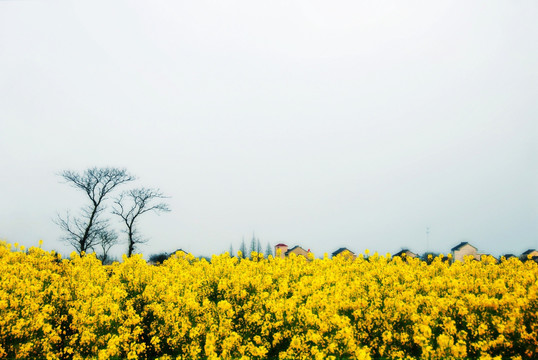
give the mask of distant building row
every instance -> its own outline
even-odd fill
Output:
[[[284,258],[288,256],[293,253],[297,255],[307,256],[307,255],[310,251],[311,250],[306,250],[299,246],[296,246],[290,249],[289,250],[287,245],[282,243],[280,243],[275,246],[275,257],[280,256],[278,257]]]
[[[467,242],[462,242],[451,249],[452,257],[452,261],[464,261],[465,257],[470,256],[477,260],[480,260],[482,255],[489,255],[479,253],[477,248]],[[283,259],[291,254],[306,256],[310,251],[299,246],[295,246],[289,250],[288,245],[280,243],[275,246],[275,256],[279,256]],[[532,260],[538,262],[538,251],[534,249],[529,249],[520,255],[519,258],[521,261]],[[332,257],[339,256],[343,256],[355,259],[356,257],[354,252],[346,248],[340,248],[332,253]],[[393,258],[397,256],[401,257],[405,256],[411,258],[416,258],[420,256],[407,249],[404,249],[393,255]],[[503,256],[507,259],[517,256],[512,254],[507,254]]]
[[[464,257],[469,256],[473,256],[476,260],[480,260],[482,255],[490,255],[478,253],[478,249],[472,245],[467,242],[462,242],[455,247],[451,249],[453,256],[453,260],[458,261],[463,261]],[[533,260],[538,262],[538,251],[534,249],[529,249],[521,254],[518,258],[522,261]],[[507,259],[517,257],[513,254],[506,254],[502,256]]]

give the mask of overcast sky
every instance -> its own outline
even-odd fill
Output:
[[[239,248],[242,238],[248,244],[254,232],[262,243],[300,245],[320,256],[344,246],[359,253],[367,249],[394,253],[405,247],[420,253],[428,249],[446,253],[461,241],[468,241],[484,253],[519,253],[538,244],[538,1],[526,1],[138,1],[14,1],[0,1],[0,238],[30,246],[43,239],[44,247],[68,254],[71,250],[59,240],[63,234],[53,220],[57,213],[74,212],[87,203],[82,193],[60,181],[59,172],[66,169],[81,171],[94,166],[124,167],[140,179],[134,185],[160,188],[168,197],[172,212],[157,216],[149,213],[140,218],[140,231],[151,241],[140,249],[145,255],[182,248],[200,256]],[[122,229],[115,218],[111,222],[118,230]]]

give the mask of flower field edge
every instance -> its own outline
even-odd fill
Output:
[[[240,259],[226,254],[213,256],[210,262],[179,252],[159,266],[149,265],[139,254],[114,265],[104,265],[92,254],[81,256],[73,253],[69,259],[63,259],[53,251],[45,251],[38,247],[25,248],[0,241],[0,358],[13,359],[158,359],[417,359],[534,359],[538,357],[538,264],[511,259],[498,264],[490,259],[449,263],[437,258],[429,264],[419,260],[377,255],[360,256],[356,259],[341,257],[318,259],[311,257],[266,258],[255,253],[248,259]]]

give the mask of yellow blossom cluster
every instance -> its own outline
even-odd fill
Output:
[[[316,259],[293,255],[287,258],[266,258],[254,252],[248,260],[227,255],[213,256],[210,262],[179,252],[159,266],[148,265],[140,256],[124,257],[123,262],[104,267],[94,255],[79,256],[73,252],[69,260],[36,247],[26,249],[0,241],[0,358],[39,359],[340,359],[402,358],[423,359],[465,358],[470,359],[538,359],[538,265],[530,261],[524,263],[516,259],[504,260],[499,264],[486,257],[480,262],[470,260],[450,264],[437,257],[429,264],[420,260],[378,255]]]

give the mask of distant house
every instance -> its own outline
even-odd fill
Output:
[[[286,244],[280,243],[275,246],[275,257],[277,257],[284,258],[286,255],[287,250],[288,252],[288,247]]]
[[[352,251],[346,248],[339,248],[339,249],[332,253],[332,257],[335,258],[333,257],[339,256],[351,259],[355,259],[356,257],[355,253]]]
[[[421,260],[426,262],[429,265],[438,259],[440,259],[442,263],[443,262],[450,262],[450,260],[449,256],[445,255],[441,256],[442,254],[431,252],[425,252],[420,258]]]
[[[504,257],[506,261],[507,260],[508,260],[512,258],[518,258],[513,254],[505,254],[501,256],[501,258]]]
[[[451,249],[453,260],[454,261],[464,261],[464,257],[469,256],[473,256],[475,260],[480,260],[480,256],[477,252],[477,248],[471,245],[467,242],[461,242],[460,244]]]
[[[304,256],[306,257],[308,253],[308,251],[299,246],[296,246],[286,251],[285,256],[289,256],[290,254],[294,254]]]
[[[529,249],[521,254],[520,259],[522,261],[533,260],[537,260],[538,258],[538,251],[534,249]]]
[[[500,262],[500,258],[498,258],[495,256],[491,254],[478,254],[478,256],[481,260],[485,258],[488,259],[488,262],[491,262],[492,260],[495,261],[493,262],[498,264]]]
[[[178,249],[170,253],[169,252],[169,257],[170,257],[175,254],[181,253],[188,254],[188,252],[183,250],[184,249],[179,248],[181,249]]]
[[[393,255],[393,257],[410,258],[418,258],[418,254],[414,253],[407,249],[403,249],[397,253]]]

